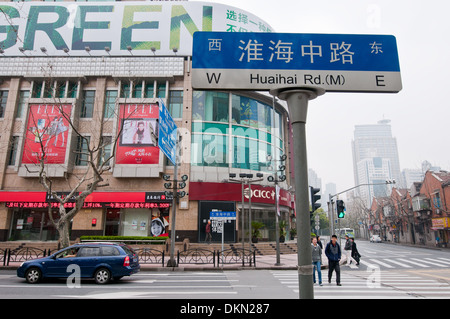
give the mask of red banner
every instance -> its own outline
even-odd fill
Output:
[[[120,104],[120,121],[119,126],[121,129],[116,152],[116,164],[159,164],[159,147],[157,146],[159,109],[157,104]]]
[[[26,136],[25,137],[22,163],[27,164],[35,164],[39,163],[39,159],[45,154],[45,164],[65,164],[65,159],[68,139],[69,123],[67,119],[71,116],[72,105],[42,104],[31,104],[29,107],[29,112]]]

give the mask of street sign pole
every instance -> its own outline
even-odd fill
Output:
[[[178,152],[179,142],[178,129],[176,133],[176,137],[175,150],[176,148],[175,157],[174,169],[173,186],[173,197],[172,208],[171,229],[171,233],[170,238],[171,236],[170,258],[167,264],[168,267],[177,267],[177,263],[174,256],[175,245],[176,229],[176,212],[178,197],[178,157],[179,159]]]
[[[295,195],[297,214],[296,224],[298,237],[297,243],[298,259],[298,268],[299,290],[300,299],[314,299],[313,278],[313,269],[311,253],[310,222],[308,184],[308,175],[306,145],[306,122],[308,101],[313,99],[320,95],[324,94],[325,90],[318,88],[289,88],[287,89],[281,89],[271,90],[271,94],[277,96],[281,99],[287,101],[292,125],[294,140],[294,154],[296,175],[295,182]]]

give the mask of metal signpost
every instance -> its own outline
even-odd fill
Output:
[[[212,220],[221,221],[221,230],[222,240],[221,238],[222,244],[222,262],[224,259],[224,253],[223,255],[224,249],[224,237],[225,229],[224,229],[226,220],[227,221],[234,220],[236,220],[236,213],[235,211],[231,212],[213,211],[211,211],[210,214],[210,219]]]
[[[171,223],[171,241],[170,258],[167,266],[176,267],[176,264],[174,251],[175,247],[176,217],[176,210],[178,194],[177,193],[178,181],[177,177],[178,171],[178,132],[177,127],[166,107],[160,98],[159,107],[159,122],[158,145],[161,150],[174,165],[173,188],[172,214]]]
[[[270,33],[195,32],[194,37],[192,67],[192,85],[194,89],[207,89],[268,90],[274,96],[287,101],[294,138],[295,196],[297,213],[299,297],[303,299],[314,298],[313,282],[312,278],[313,272],[310,239],[310,221],[308,187],[306,144],[306,122],[308,102],[326,92],[373,92],[396,93],[402,89],[399,62],[395,37],[390,35],[307,34]]]

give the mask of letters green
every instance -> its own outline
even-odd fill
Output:
[[[0,41],[0,48],[5,49],[9,48],[13,46],[14,46],[17,41],[17,39],[18,25],[12,25],[7,24],[9,25],[0,25],[0,33],[5,33],[6,35],[6,39],[2,41]],[[11,19],[20,17],[20,16],[19,12],[15,8],[8,6],[4,6],[0,5],[0,12],[1,12],[9,17],[6,19]]]
[[[89,12],[113,12],[114,6],[79,6],[75,26],[73,30],[72,49],[75,50],[84,50],[86,46],[89,46],[91,50],[103,50],[107,46],[111,47],[111,42],[106,41],[102,42],[83,41],[83,34],[84,30],[89,29],[109,29],[110,25],[110,21],[86,21],[86,14]]]
[[[27,50],[33,50],[34,48],[35,35],[37,31],[42,31],[46,33],[52,42],[55,47],[59,50],[67,47],[66,43],[57,29],[64,26],[67,22],[69,15],[67,8],[60,6],[31,6],[29,11],[27,27],[26,28],[23,48]],[[53,22],[45,23],[38,23],[39,15],[42,13],[56,13],[58,17],[57,21]]]
[[[160,49],[160,41],[132,41],[132,31],[135,29],[159,29],[159,21],[138,22],[134,21],[133,18],[135,12],[162,12],[162,5],[133,5],[131,6],[125,6],[122,25],[121,42],[120,46],[121,50],[126,50],[129,45],[132,49],[143,50],[149,50],[153,47],[158,50]]]

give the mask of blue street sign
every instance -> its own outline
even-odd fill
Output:
[[[221,88],[228,89],[267,90],[281,87],[320,86],[328,91],[343,92],[397,92],[401,90],[400,68],[395,36],[387,35],[316,34],[266,33],[194,32],[192,65],[193,87],[207,89]]]
[[[177,127],[171,116],[169,112],[165,106],[162,100],[160,98],[159,107],[159,130],[158,145],[161,150],[174,165],[176,164],[176,149]]]
[[[210,219],[215,220],[235,220],[236,218],[236,213],[235,211],[231,212],[216,211],[212,211],[211,213],[210,211]]]

